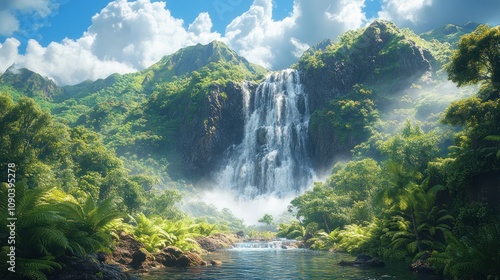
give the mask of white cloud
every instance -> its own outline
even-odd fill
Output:
[[[173,17],[164,2],[153,2],[146,0],[129,1],[125,0],[116,0],[111,2],[99,13],[92,18],[92,24],[84,34],[77,40],[66,39],[61,42],[53,42],[47,46],[41,46],[36,40],[30,40],[24,55],[14,54],[10,53],[19,66],[28,68],[52,79],[61,84],[74,84],[88,79],[93,80],[115,73],[125,73],[143,69],[158,61],[163,56],[174,52],[183,47],[200,43],[206,44],[214,40],[223,40],[240,54],[253,62],[271,69],[278,69],[289,67],[309,46],[327,38],[335,38],[346,30],[362,26],[366,20],[362,10],[365,0],[335,0],[317,1],[295,0],[293,11],[288,17],[278,21],[272,20],[273,4],[272,0],[255,0],[248,11],[236,18],[227,26],[225,36],[212,32],[212,22],[208,13],[202,13],[185,29],[183,20]],[[39,10],[43,11],[41,3],[49,3],[48,0],[20,0],[19,5],[24,1],[30,2],[33,8],[35,2],[40,3]],[[0,65],[0,71],[4,71],[8,65]]]
[[[11,34],[19,29],[19,23],[15,16],[8,11],[4,11],[0,10],[0,35],[11,35]]]
[[[53,79],[61,84],[73,84],[81,82],[85,80],[95,80],[99,78],[103,78],[113,73],[124,73],[136,71],[132,66],[126,63],[110,60],[101,60],[91,52],[90,47],[94,38],[88,34],[77,41],[66,39],[61,43],[54,42],[43,48],[36,40],[30,40],[26,50],[26,54],[19,59],[18,64],[42,75]]]
[[[14,64],[18,57],[18,48],[20,45],[20,43],[17,39],[13,38],[8,38],[2,45],[0,42],[0,71],[2,72],[13,64]]]
[[[347,30],[360,27],[367,21],[362,9],[364,5],[364,0],[356,0],[352,1],[344,0],[311,1],[303,0],[295,0],[293,11],[289,16],[278,22],[272,19],[273,5],[272,0],[255,0],[249,10],[233,20],[226,28],[225,41],[232,48],[251,61],[271,69],[279,69],[287,67],[294,63],[307,47],[327,38],[335,38]]]
[[[413,24],[418,24],[421,20],[421,12],[424,8],[432,5],[432,0],[383,0],[383,9],[379,13],[380,18],[389,20],[397,22],[403,22],[407,21]]]
[[[183,26],[183,20],[174,18],[165,7],[165,2],[158,2],[152,3],[148,0],[139,0],[131,3],[124,0],[118,0],[111,3],[98,14],[92,18],[92,26],[88,29],[88,33],[95,34],[95,40],[92,47],[92,51],[99,59],[126,62],[138,69],[142,69],[156,62],[163,56],[188,45],[199,43],[206,43],[220,38],[220,34],[211,32],[212,22],[207,13],[200,14],[187,31]]]
[[[20,23],[16,16],[17,13],[25,14],[25,18],[33,21],[37,18],[43,18],[49,15],[57,8],[58,4],[53,0],[1,0],[0,5],[0,35],[8,36],[13,34],[15,32],[20,31]]]
[[[139,0],[132,2],[124,0],[117,0],[110,3],[99,13],[92,18],[92,24],[84,34],[77,40],[66,39],[61,42],[52,42],[47,47],[41,46],[36,40],[29,40],[25,55],[18,55],[16,47],[15,54],[10,53],[18,65],[39,73],[44,76],[50,77],[60,84],[73,84],[88,80],[104,78],[113,73],[127,73],[143,69],[160,60],[163,56],[174,52],[181,48],[198,43],[208,43],[214,40],[220,40],[220,34],[211,32],[212,23],[210,17],[205,13],[200,14],[187,30],[183,26],[183,20],[174,18],[166,8],[164,2],[156,2],[152,3],[148,0]],[[2,63],[0,69],[3,73],[8,66]],[[7,46],[11,49],[12,41]]]
[[[80,38],[75,40],[68,39],[42,46],[36,40],[30,40],[24,55],[19,54],[19,41],[11,38],[0,45],[0,73],[13,63],[52,78],[61,84],[73,84],[89,79],[104,78],[113,73],[125,73],[143,69],[183,47],[200,43],[206,44],[214,40],[222,40],[241,55],[253,62],[271,69],[280,69],[288,67],[311,45],[328,38],[334,39],[346,31],[364,26],[367,22],[366,16],[363,10],[366,0],[294,0],[293,11],[282,20],[273,20],[273,0],[255,0],[248,10],[233,20],[226,28],[224,36],[212,31],[212,21],[208,13],[201,13],[186,29],[183,20],[173,17],[164,2],[116,0],[111,2],[101,11],[92,18],[92,24]],[[398,26],[415,28],[418,33],[445,23],[454,23],[461,24],[469,20],[482,21],[490,21],[500,14],[500,0],[477,0],[473,6],[466,0],[382,0],[382,9],[379,13],[380,17],[395,21]],[[12,33],[19,29],[19,21],[15,18],[16,13],[32,14],[36,17],[46,17],[56,9],[55,0],[0,0],[0,35]]]
[[[469,21],[481,23],[495,22],[496,24],[500,23],[498,17],[500,14],[500,1],[496,0],[477,0],[473,2],[469,0],[383,0],[382,9],[379,13],[379,17],[393,21],[400,27],[410,27],[418,33],[426,31],[449,23],[461,25]]]

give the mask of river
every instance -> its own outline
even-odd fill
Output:
[[[387,279],[421,279],[435,280],[444,279],[434,276],[423,276],[412,273],[404,263],[387,262],[385,267],[379,268],[346,267],[337,265],[342,260],[351,260],[355,258],[347,254],[337,253],[321,252],[303,249],[246,249],[232,249],[209,254],[204,256],[205,260],[215,259],[223,262],[222,266],[214,266],[187,268],[169,268],[152,271],[147,275],[140,276],[142,280],[177,279],[203,280],[236,279],[244,280],[251,279],[281,279],[285,280],[298,279],[364,279],[368,280]]]

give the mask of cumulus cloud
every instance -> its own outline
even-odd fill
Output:
[[[25,53],[20,55],[18,39],[9,38],[0,44],[0,73],[14,63],[21,67],[26,67],[41,74],[52,78],[60,84],[73,84],[90,79],[104,78],[113,73],[127,73],[143,69],[183,47],[200,43],[206,44],[214,40],[221,40],[250,61],[272,69],[282,69],[290,66],[310,46],[324,39],[334,39],[345,31],[365,26],[368,21],[364,12],[365,0],[294,0],[292,13],[280,20],[273,20],[274,0],[254,0],[248,10],[233,20],[226,28],[224,36],[216,32],[212,32],[212,21],[208,13],[200,13],[196,19],[185,27],[183,20],[172,16],[165,2],[150,2],[153,0],[114,0],[92,18],[92,24],[80,38],[75,40],[67,39],[42,46],[35,40],[29,40]],[[382,18],[392,20],[399,26],[412,28],[419,32],[447,23],[461,24],[467,21],[494,21],[500,12],[500,0],[477,0],[472,6],[468,0],[381,0],[382,7],[378,15]],[[49,16],[57,7],[56,0],[0,0],[0,35],[19,31],[19,22],[16,16],[20,13],[40,18]]]
[[[174,18],[165,6],[165,2],[152,2],[148,0],[139,0],[131,2],[124,0],[117,0],[110,3],[99,13],[92,18],[92,24],[84,34],[77,40],[65,39],[61,42],[53,42],[44,48],[35,40],[29,40],[25,54],[20,56],[17,51],[19,44],[13,48],[15,41],[6,41],[0,50],[0,58],[9,56],[9,63],[14,60],[19,65],[53,79],[60,84],[73,84],[88,80],[103,78],[114,73],[127,73],[136,71],[146,68],[159,60],[165,55],[171,54],[181,48],[198,43],[205,44],[221,38],[220,34],[211,31],[212,21],[207,13],[200,14],[187,30],[183,26],[183,20]],[[7,62],[1,62],[0,71],[4,71],[9,66]]]
[[[0,42],[0,71],[3,71],[2,72],[16,62],[16,61],[18,57],[18,47],[20,46],[20,42],[17,39],[13,38],[8,38],[2,45]]]
[[[220,34],[211,32],[212,22],[207,13],[199,15],[187,31],[183,26],[183,20],[174,18],[165,7],[165,2],[158,2],[152,3],[148,0],[139,0],[131,3],[124,0],[119,0],[111,3],[98,14],[92,18],[92,25],[87,32],[96,36],[91,49],[99,59],[126,62],[138,69],[142,69],[156,62],[163,56],[188,45],[199,43],[206,43],[220,38]]]
[[[496,0],[477,0],[473,3],[468,0],[383,0],[381,11],[379,13],[380,18],[391,20],[401,27],[408,27],[418,32],[424,32],[442,25],[450,23],[460,25],[470,21],[481,23],[493,22],[500,23],[498,17],[500,13],[500,1]]]
[[[363,9],[365,0],[335,0],[317,1],[295,0],[293,11],[290,15],[282,20],[276,21],[272,19],[273,5],[273,0],[254,0],[249,10],[233,20],[226,28],[225,39],[229,46],[236,50],[239,54],[244,56],[252,62],[259,64],[270,69],[278,69],[289,67],[303,52],[309,46],[327,38],[335,38],[347,30],[360,27],[367,21]]]
[[[32,21],[36,18],[42,18],[46,17],[52,13],[56,9],[58,5],[55,1],[51,0],[2,0],[0,3],[0,35],[8,36],[19,30],[20,26],[20,22],[16,16],[18,13],[22,13],[28,16]]]

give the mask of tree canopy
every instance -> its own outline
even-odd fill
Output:
[[[476,84],[480,82],[490,82],[498,92],[500,88],[500,26],[490,28],[488,25],[480,25],[475,31],[468,35],[464,35],[459,41],[458,48],[454,53],[449,64],[445,67],[449,75],[449,79],[461,86],[471,84]]]

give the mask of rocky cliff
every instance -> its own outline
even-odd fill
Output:
[[[253,90],[253,85],[245,83],[229,83],[225,86],[215,84],[210,87],[208,94],[204,97],[199,105],[200,110],[196,114],[193,119],[184,119],[179,131],[179,150],[183,173],[194,175],[194,179],[203,177],[207,175],[217,167],[224,154],[231,146],[241,142],[243,136],[243,132],[245,117],[243,110],[243,90]]]
[[[82,123],[102,134],[105,140],[122,156],[135,156],[140,159],[153,157],[160,162],[167,162],[171,171],[179,178],[200,179],[219,168],[218,164],[226,151],[242,141],[245,118],[243,110],[243,99],[244,83],[252,93],[259,82],[263,80],[266,70],[250,63],[220,42],[213,42],[207,45],[198,45],[180,50],[141,72],[124,75],[113,75],[105,79],[62,88],[28,70],[8,71],[1,76],[0,85],[6,85],[28,95],[38,94],[58,104],[51,105],[52,111],[69,120],[71,125],[77,125],[79,120],[92,117],[96,106],[113,108],[117,104],[123,104],[123,113],[109,114],[97,126],[91,126],[92,120]],[[311,115],[309,133],[311,158],[316,169],[328,169],[336,159],[347,157],[354,146],[366,140],[369,134],[364,128],[376,119],[377,110],[383,110],[395,93],[408,88],[424,75],[433,73],[442,63],[427,46],[428,42],[408,30],[401,30],[388,21],[376,21],[366,28],[348,32],[342,36],[338,42],[327,40],[320,42],[304,53],[295,66],[300,72]]]
[[[331,44],[318,50],[306,52],[297,65],[303,76],[305,90],[308,95],[311,112],[319,112],[331,104],[332,100],[353,99],[359,98],[353,95],[353,86],[361,84],[366,87],[373,89],[372,99],[378,107],[384,106],[390,95],[407,88],[426,73],[432,73],[433,69],[434,58],[430,51],[415,43],[419,38],[399,29],[393,23],[378,20],[366,28],[348,33],[340,38],[340,42]],[[323,120],[319,119],[323,114],[313,113],[311,124],[321,122],[321,125],[310,127],[311,153],[316,168],[329,168],[332,162],[336,159],[349,156],[351,149],[357,144],[365,140],[363,134],[343,131],[341,127],[325,123],[328,119]]]

